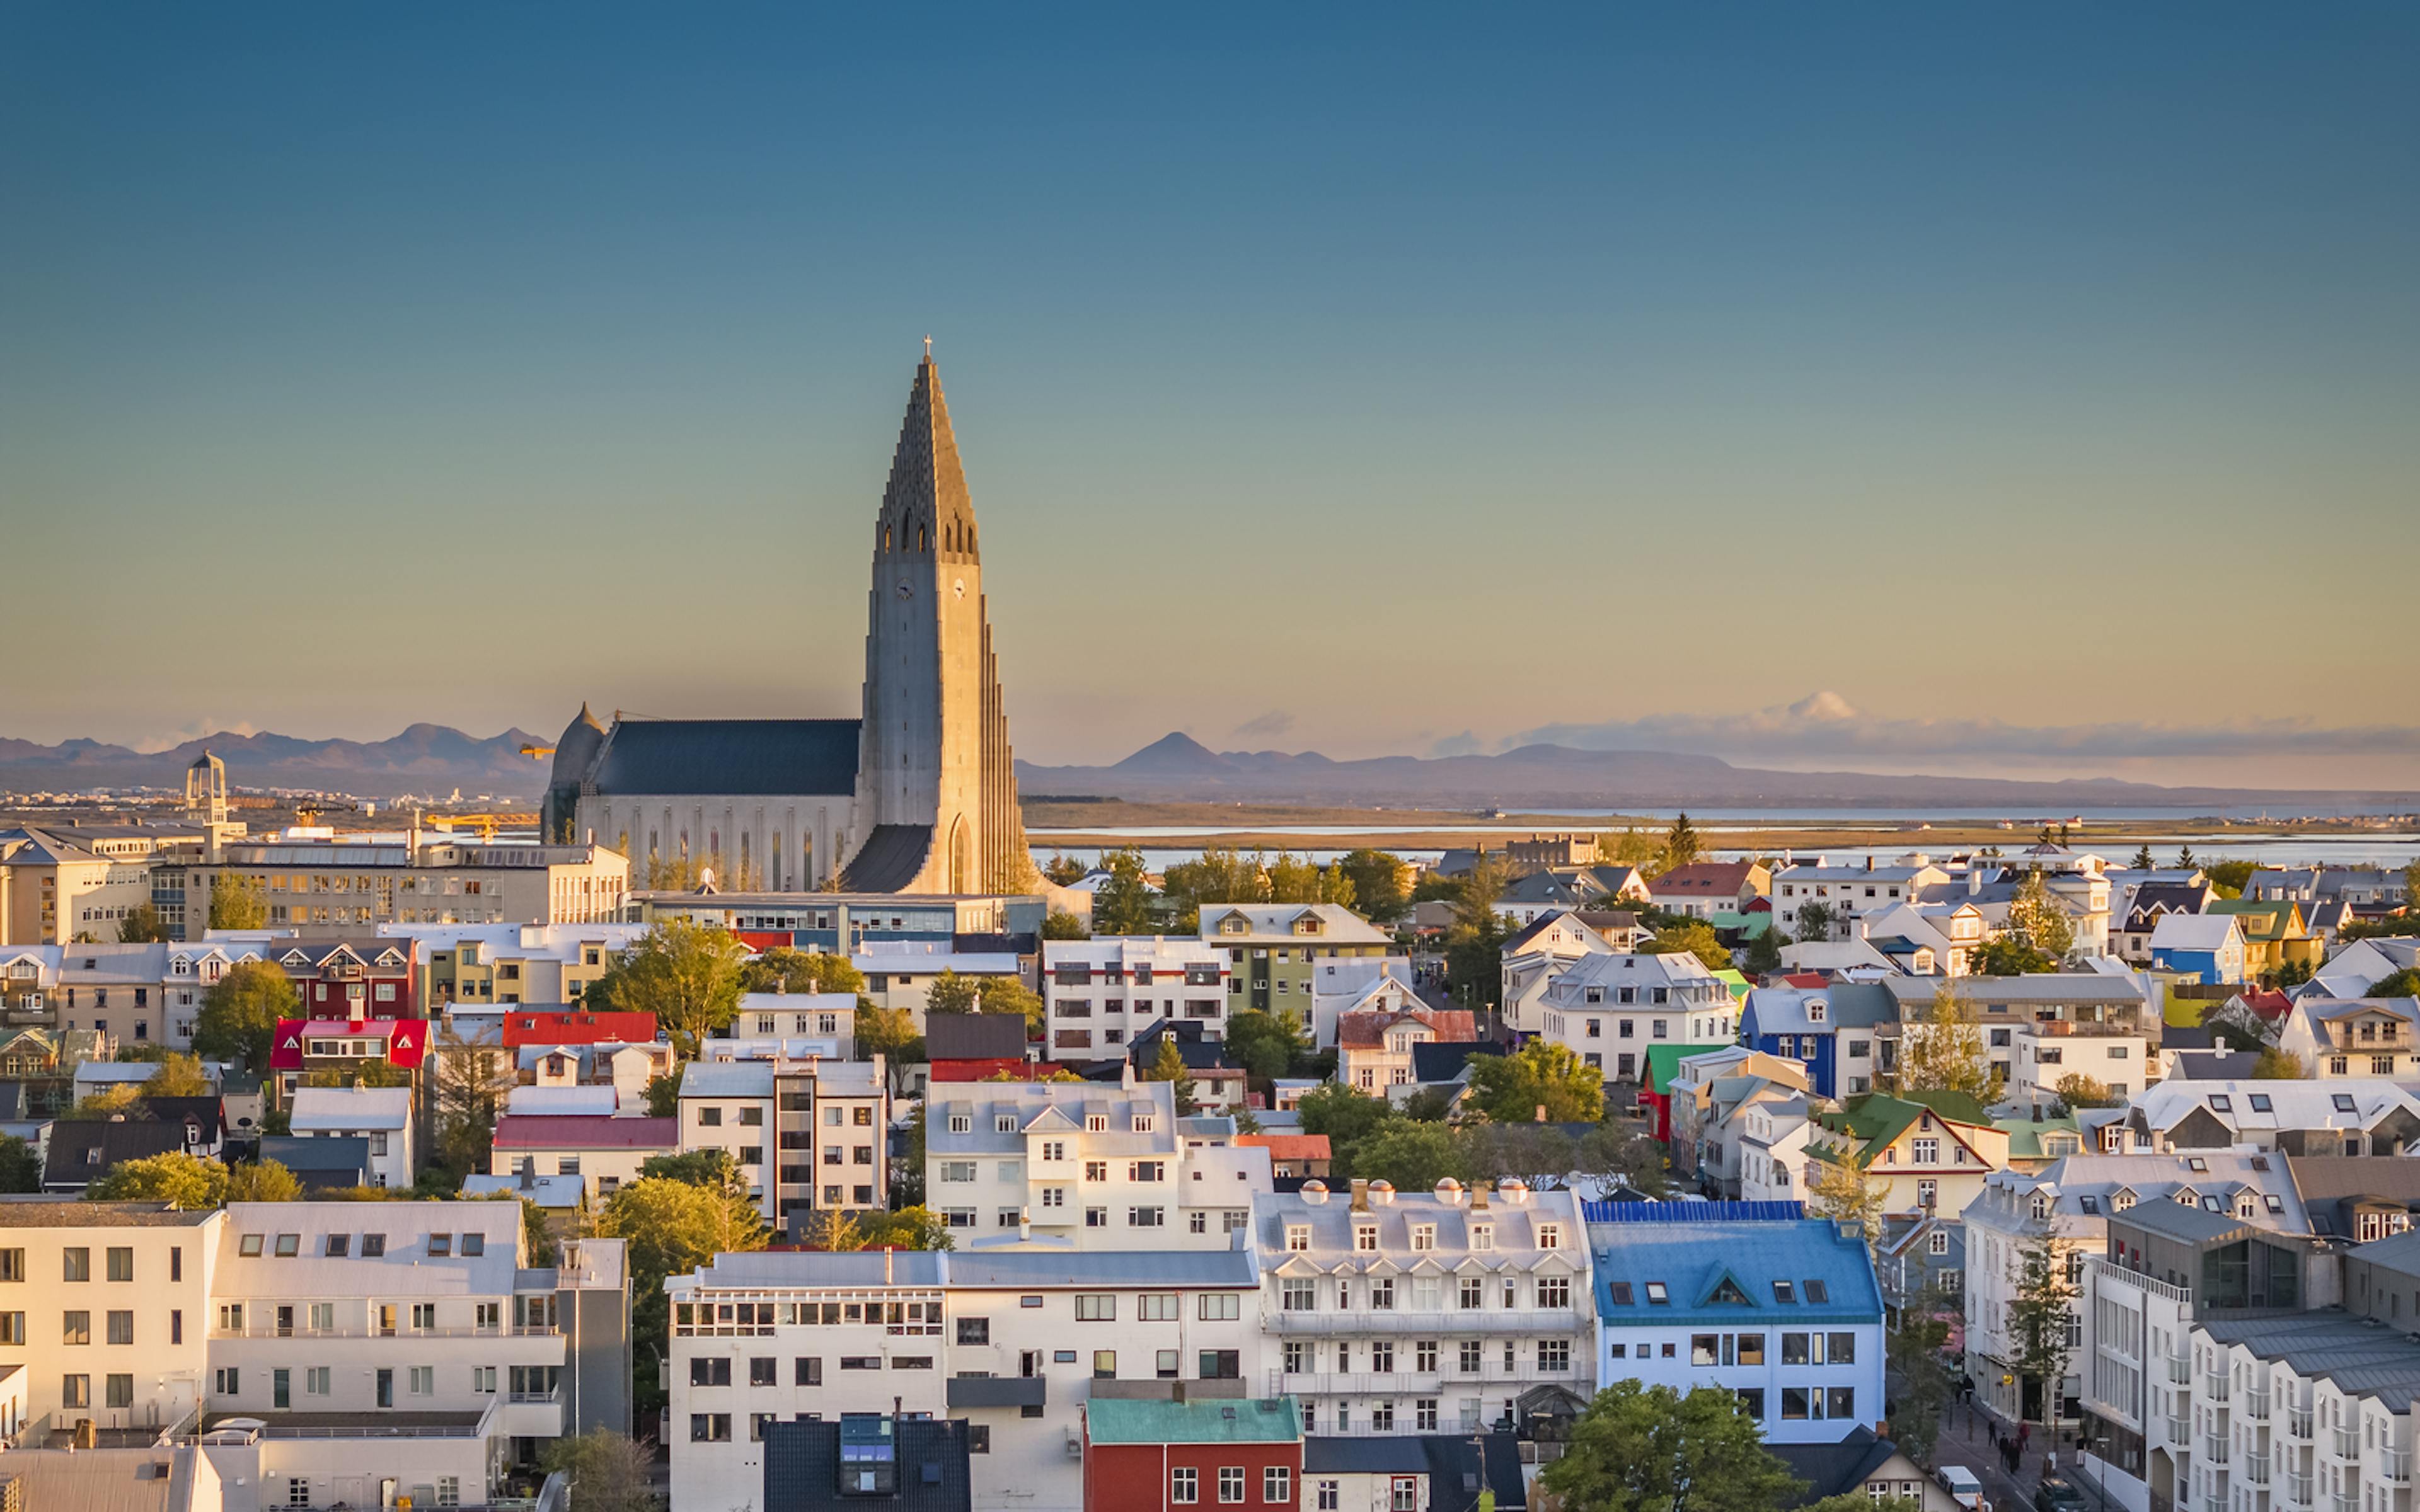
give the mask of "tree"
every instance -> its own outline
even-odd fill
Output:
[[[124,1161],[89,1184],[85,1196],[91,1201],[168,1201],[186,1211],[206,1211],[221,1207],[227,1198],[228,1167],[217,1161],[206,1160],[183,1151],[171,1151],[156,1156]]]
[[[583,995],[583,1002],[609,1011],[651,1012],[683,1057],[694,1057],[699,1039],[727,1026],[735,1019],[742,988],[740,968],[749,952],[744,945],[723,930],[678,918],[659,920],[633,943]]]
[[[2283,963],[2274,972],[2269,974],[2274,986],[2281,989],[2301,985],[2311,980],[2315,975],[2315,965],[2307,960],[2295,960]]]
[[[1897,1496],[1876,1499],[1862,1490],[1838,1493],[1794,1507],[1793,1512],[1921,1512],[1925,1505],[1923,1499]],[[1906,1447],[1905,1440],[1896,1437],[1898,1414],[1893,1415],[1895,1440],[1902,1449]]]
[[[2400,997],[2420,995],[2420,969],[2405,968],[2372,981],[2363,995],[2368,997]]]
[[[738,1202],[749,1202],[749,1182],[729,1149],[709,1148],[676,1154],[647,1157],[642,1164],[641,1178],[680,1181],[712,1190]]]
[[[1888,1335],[1885,1347],[1889,1384],[1891,1437],[1919,1462],[1929,1462],[1947,1405],[1956,1389],[1949,1347],[1951,1321],[1962,1314],[1962,1304],[1929,1287],[1903,1302],[1898,1327]]]
[[[192,1043],[197,1056],[220,1059],[240,1058],[250,1071],[266,1072],[279,1020],[301,1017],[300,995],[283,969],[268,962],[248,960],[236,963],[205,993],[203,1003],[195,1017]]]
[[[41,1159],[31,1143],[16,1135],[0,1135],[0,1192],[14,1194],[35,1193],[41,1189],[42,1172]]]
[[[224,871],[212,876],[208,910],[208,929],[231,931],[258,930],[267,927],[269,916],[265,888],[256,879]]]
[[[274,1160],[262,1160],[250,1164],[238,1165],[228,1168],[225,1200],[229,1202],[282,1202],[298,1200],[302,1194],[300,1181],[288,1167]]]
[[[157,943],[169,941],[170,935],[163,918],[155,905],[146,903],[131,910],[120,923],[117,936],[119,943]]]
[[[483,1200],[511,1200],[519,1203],[522,1220],[523,1247],[528,1266],[535,1268],[552,1267],[559,1263],[560,1253],[545,1211],[535,1201],[514,1191],[499,1191],[488,1195]]]
[[[1604,1117],[1605,1100],[1603,1073],[1586,1065],[1571,1047],[1547,1040],[1532,1040],[1511,1057],[1473,1057],[1468,1063],[1469,1079],[1466,1104],[1497,1122],[1597,1122]]]
[[[801,950],[777,946],[743,963],[739,969],[742,993],[832,994],[863,992],[864,976],[845,955],[833,952]]]
[[[1731,965],[1731,954],[1719,941],[1711,926],[1702,920],[1689,919],[1679,924],[1659,929],[1654,937],[1638,946],[1640,953],[1652,954],[1686,953],[1693,955],[1711,972],[1725,969]]]
[[[1046,1021],[1046,1006],[1043,999],[1015,975],[1002,975],[979,979],[975,1012],[1024,1017],[1029,1039],[1038,1039],[1043,1034]]]
[[[1480,1183],[1491,1183],[1509,1178],[1520,1180],[1534,1189],[1559,1184],[1579,1164],[1578,1144],[1560,1128],[1551,1124],[1484,1122],[1464,1126],[1457,1132],[1469,1179]]]
[[[1799,938],[1817,941],[1829,940],[1834,915],[1830,905],[1819,901],[1808,901],[1798,907],[1795,916],[1795,924]]]
[[[2056,962],[2016,936],[1989,940],[1974,949],[1970,964],[1972,973],[1980,976],[2012,976],[2053,971]]]
[[[2156,870],[2157,863],[2147,841],[2140,845],[2129,863],[2131,868],[2136,870]]]
[[[498,1043],[467,1041],[448,1025],[441,1031],[436,1050],[433,1095],[433,1147],[439,1164],[454,1174],[458,1183],[461,1175],[489,1169],[494,1128],[519,1078],[513,1057]]]
[[[924,1058],[923,1039],[917,1031],[912,1015],[907,1010],[886,1008],[861,996],[853,1020],[853,1042],[857,1057],[870,1061],[876,1054],[885,1057],[886,1075],[893,1098],[904,1095],[908,1067]]]
[[[1079,940],[1091,938],[1091,929],[1084,919],[1067,910],[1052,909],[1046,915],[1040,933],[1044,940]]]
[[[2054,962],[2065,958],[2073,946],[2073,928],[2063,908],[2049,891],[2042,872],[2037,870],[2027,873],[2009,905],[2006,933]]]
[[[1481,852],[1470,872],[1459,879],[1450,899],[1454,918],[1447,932],[1445,951],[1448,984],[1456,1000],[1471,1010],[1494,1007],[1500,994],[1502,972],[1501,948],[1509,931],[1496,907],[1508,880],[1500,862]]]
[[[212,1094],[212,1086],[197,1056],[171,1054],[157,1063],[157,1068],[143,1085],[145,1095],[158,1097],[206,1097]]]
[[[958,975],[954,969],[946,969],[929,982],[925,1003],[927,1012],[964,1013],[975,1011],[979,994],[976,979]]]
[[[2203,869],[2209,885],[2224,899],[2239,898],[2257,865],[2255,861],[2244,859],[2231,859],[2209,863]]]
[[[1632,825],[1616,834],[1608,832],[1598,837],[1600,861],[1628,867],[1652,876],[1658,843],[1652,836]]]
[[[1057,886],[1067,887],[1080,880],[1089,873],[1090,868],[1082,861],[1054,850],[1051,859],[1040,869],[1045,879]]]
[[[668,1276],[686,1273],[722,1253],[761,1249],[769,1236],[754,1204],[734,1200],[725,1193],[684,1181],[644,1178],[620,1187],[599,1209],[595,1227],[598,1236],[628,1240],[626,1257],[631,1278],[633,1340],[653,1344],[659,1357],[668,1346],[670,1313],[662,1284]],[[646,1405],[660,1401],[655,1367],[642,1355],[635,1371],[639,1396]]]
[[[2187,844],[2180,847],[2177,862],[2178,870],[2197,871],[2198,867],[2191,847]]]
[[[1629,1379],[1602,1389],[1573,1426],[1563,1454],[1540,1472],[1539,1484],[1567,1506],[1595,1512],[1769,1512],[1802,1484],[1761,1444],[1759,1423],[1737,1395],[1720,1387],[1696,1386],[1684,1396],[1668,1385],[1649,1386]]]
[[[1668,1148],[1661,1142],[1642,1133],[1606,1122],[1578,1141],[1575,1169],[1635,1188],[1652,1199],[1663,1199],[1670,1194]]]
[[[548,1442],[540,1457],[540,1469],[550,1474],[561,1473],[566,1476],[569,1512],[660,1512],[661,1504],[653,1490],[653,1446],[599,1426],[582,1435],[563,1437]]]
[[[1782,946],[1789,942],[1776,921],[1749,937],[1737,962],[1748,976],[1759,978],[1778,971],[1782,964]]]
[[[1814,1214],[1838,1224],[1855,1224],[1865,1232],[1869,1249],[1879,1242],[1886,1188],[1872,1182],[1851,1150],[1822,1153],[1810,1163],[1807,1206]]]
[[[148,1117],[140,1106],[143,1091],[141,1084],[124,1082],[106,1085],[79,1098],[68,1116],[72,1121],[106,1121],[116,1118],[145,1119]]]
[[[677,1116],[682,1073],[677,1070],[651,1076],[643,1090],[650,1118],[673,1118]]]
[[[1183,1058],[1173,1034],[1162,1037],[1153,1065],[1141,1072],[1140,1080],[1174,1083],[1176,1110],[1180,1116],[1189,1116],[1197,1111],[1196,1085]]]
[[[1683,810],[1679,813],[1664,838],[1657,856],[1658,875],[1696,863],[1701,855],[1700,837]]]
[[[2309,1074],[2307,1066],[2299,1056],[2273,1046],[2265,1046],[2260,1049],[2253,1072],[2254,1079],[2306,1079]]]
[[[1386,923],[1400,918],[1409,907],[1411,868],[1398,855],[1366,847],[1348,851],[1334,864],[1349,882],[1359,911],[1375,922]]]
[[[1297,1104],[1301,1129],[1305,1134],[1326,1135],[1330,1141],[1332,1173],[1341,1180],[1355,1176],[1354,1155],[1361,1142],[1394,1116],[1394,1111],[1384,1099],[1373,1098],[1341,1083],[1327,1083],[1305,1094]]]
[[[1251,1076],[1266,1082],[1288,1075],[1298,1058],[1309,1050],[1307,1039],[1290,1015],[1280,1015],[1259,1010],[1239,1010],[1229,1018],[1224,1043],[1227,1055]]]
[[[412,1072],[384,1059],[361,1058],[316,1068],[305,1074],[302,1085],[326,1088],[349,1088],[357,1085],[367,1088],[393,1088],[412,1086]]]
[[[2077,1288],[2066,1280],[2064,1260],[2047,1235],[2027,1245],[2021,1253],[2015,1297],[2008,1306],[2007,1331],[2010,1343],[2010,1364],[2021,1377],[2032,1377],[2040,1383],[2041,1420],[2047,1422],[2056,1413],[2058,1383],[2064,1375]]]
[[[861,1247],[938,1251],[954,1249],[954,1239],[943,1218],[919,1204],[885,1212],[868,1212],[860,1216]]]
[[[1900,1091],[1941,1091],[1964,1093],[1985,1103],[1992,1102],[1997,1077],[1988,1061],[1980,1021],[1972,1008],[1946,982],[1937,988],[1923,1018],[1907,1026],[1902,1035],[1894,1086]]]
[[[1444,1178],[1467,1179],[1468,1167],[1462,1149],[1445,1125],[1399,1118],[1388,1120],[1360,1143],[1355,1154],[1354,1177],[1387,1180],[1403,1192],[1423,1192]]]
[[[2059,1078],[2054,1087],[2061,1102],[2070,1109],[2112,1107],[2121,1105],[2126,1099],[2112,1091],[2108,1086],[2087,1075],[2080,1073],[2071,1073]]]
[[[1151,933],[1152,897],[1140,850],[1128,846],[1103,853],[1099,868],[1107,873],[1094,887],[1093,925],[1095,935],[1132,935]]]

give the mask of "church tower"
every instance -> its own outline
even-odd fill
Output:
[[[849,891],[964,893],[1027,890],[1037,885],[1021,822],[1004,706],[983,589],[976,521],[929,344],[915,378],[876,530],[861,744],[852,826],[861,841],[839,881]]]

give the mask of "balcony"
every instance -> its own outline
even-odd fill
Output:
[[[1283,1374],[1281,1394],[1305,1395],[1360,1395],[1413,1396],[1433,1396],[1442,1394],[1446,1378],[1442,1372],[1396,1371],[1392,1372],[1321,1372]]]
[[[2271,1394],[2266,1390],[2247,1390],[2242,1401],[2242,1411],[2247,1421],[2267,1422],[2270,1416]]]
[[[2271,1457],[2265,1453],[2248,1453],[2242,1457],[2239,1473],[2244,1484],[2256,1486],[2267,1486],[2271,1479]]]
[[[2164,1419],[2167,1441],[2173,1445],[2181,1448],[2188,1448],[2191,1443],[2192,1436],[2190,1420],[2181,1416],[2173,1416]]]
[[[2312,1440],[2314,1427],[2312,1412],[2309,1408],[2289,1409],[2287,1413],[2287,1434],[2290,1438],[2306,1442]]]
[[[2411,1452],[2401,1450],[2387,1450],[2381,1453],[2379,1466],[2381,1479],[2397,1486],[2409,1486],[2411,1478]]]
[[[2202,1437],[2201,1459],[2204,1465],[2215,1467],[2223,1467],[2228,1465],[2230,1458],[2230,1443],[2225,1436],[2205,1433]]]
[[[2356,1497],[2341,1493],[2335,1493],[2329,1499],[2329,1512],[2361,1512],[2359,1501]]]
[[[2340,1427],[2331,1429],[2330,1451],[2333,1458],[2350,1463],[2358,1461],[2361,1447],[2358,1430]]]
[[[2205,1373],[2203,1380],[2203,1396],[2206,1401],[2215,1404],[2228,1403],[2231,1388],[2230,1378],[2224,1372],[2214,1371]]]
[[[1268,1315],[1271,1330],[1281,1335],[1362,1336],[1371,1335],[1447,1337],[1507,1334],[1549,1336],[1578,1334],[1587,1327],[1585,1320],[1570,1308],[1543,1309],[1462,1309],[1439,1311],[1368,1309],[1342,1311],[1331,1309],[1280,1310]]]
[[[2282,1477],[2282,1499],[2286,1504],[2307,1508],[2314,1505],[2314,1484],[2311,1475],[2288,1473]]]
[[[2191,1383],[2193,1365],[2190,1356],[2170,1357],[2167,1363],[2168,1381],[2173,1384],[2184,1385]]]

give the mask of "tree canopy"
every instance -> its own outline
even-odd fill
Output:
[[[1346,852],[1334,865],[1350,886],[1354,907],[1374,922],[1387,923],[1401,918],[1409,907],[1411,867],[1393,853],[1364,847]]]
[[[2008,908],[2007,935],[2040,953],[2054,963],[2065,957],[2073,947],[2073,925],[2058,901],[2050,893],[2043,872],[2037,870],[2026,872]]]
[[[1596,1122],[1604,1119],[1605,1098],[1602,1072],[1586,1065],[1575,1051],[1563,1044],[1543,1039],[1530,1041],[1513,1055],[1501,1057],[1473,1057],[1468,1062],[1469,1090],[1466,1104],[1498,1123],[1529,1122],[1542,1118],[1546,1122]]]
[[[119,924],[117,938],[120,943],[156,943],[169,941],[170,934],[164,919],[155,905],[146,903],[131,910]]]
[[[924,1058],[924,1041],[908,1010],[884,1007],[861,996],[854,1015],[853,1042],[858,1057],[869,1060],[877,1054],[886,1057],[886,1076],[894,1098],[904,1092],[908,1066]]]
[[[1732,964],[1730,951],[1721,945],[1711,925],[1701,920],[1691,919],[1658,929],[1653,938],[1638,946],[1643,954],[1689,953],[1710,971],[1724,970]]]
[[[1802,1484],[1761,1445],[1759,1423],[1737,1395],[1717,1386],[1698,1386],[1683,1396],[1669,1385],[1648,1386],[1630,1379],[1602,1389],[1574,1424],[1563,1455],[1542,1470],[1538,1482],[1567,1506],[1596,1512],[1768,1512]]]
[[[283,969],[265,961],[241,961],[233,964],[207,991],[194,1021],[192,1041],[196,1055],[218,1059],[239,1058],[254,1072],[268,1068],[278,1021],[301,1016],[300,995]]]
[[[1174,1100],[1179,1116],[1190,1116],[1198,1111],[1196,1082],[1183,1058],[1175,1038],[1171,1034],[1162,1038],[1153,1063],[1140,1073],[1140,1080],[1174,1083]]]
[[[845,954],[775,947],[743,963],[739,969],[741,993],[833,994],[863,992],[865,984],[862,972]]]
[[[1083,918],[1069,911],[1053,908],[1046,916],[1040,933],[1044,940],[1078,940],[1090,938],[1091,927]]]
[[[1946,981],[1938,987],[1922,1018],[1903,1027],[1895,1085],[1901,1091],[1942,1091],[1964,1093],[1986,1104],[1993,1101],[1998,1078],[1988,1060],[1979,1016]]]
[[[561,1473],[566,1476],[570,1507],[576,1512],[660,1512],[661,1503],[654,1491],[654,1457],[649,1445],[600,1426],[585,1433],[546,1441],[540,1458],[540,1468],[549,1473]]]
[[[1397,1117],[1384,1121],[1360,1141],[1354,1153],[1353,1178],[1387,1180],[1401,1192],[1423,1192],[1444,1178],[1467,1180],[1470,1174],[1464,1152],[1446,1125]]]
[[[171,1097],[203,1097],[211,1095],[212,1086],[197,1056],[171,1053],[157,1062],[157,1068],[143,1085],[145,1095]]]
[[[266,927],[269,918],[265,888],[250,877],[228,872],[221,872],[212,876],[208,907],[208,928],[214,930],[256,930]]]
[[[660,919],[618,957],[582,996],[585,1004],[609,1011],[651,1012],[684,1057],[695,1056],[700,1039],[728,1026],[736,1016],[742,989],[741,968],[749,954],[747,946],[721,929],[678,918]]]
[[[299,1183],[288,1169],[274,1160],[233,1166],[179,1150],[121,1162],[86,1188],[86,1201],[170,1201],[190,1211],[220,1208],[230,1201],[291,1201],[301,1195]]]
[[[1099,867],[1107,873],[1094,887],[1093,928],[1095,934],[1114,936],[1141,934],[1151,933],[1153,899],[1140,850],[1130,846],[1103,852]]]
[[[1234,1012],[1229,1019],[1224,1043],[1228,1056],[1249,1075],[1266,1081],[1289,1075],[1298,1059],[1308,1052],[1309,1041],[1292,1017],[1247,1008]]]
[[[662,1286],[668,1276],[686,1273],[721,1253],[761,1249],[769,1237],[756,1206],[715,1188],[662,1178],[644,1178],[620,1187],[602,1206],[596,1218],[597,1234],[625,1239],[631,1281],[633,1338],[663,1348],[669,1339],[669,1302]],[[655,1401],[654,1370],[645,1367],[644,1355],[637,1375],[642,1396]]]

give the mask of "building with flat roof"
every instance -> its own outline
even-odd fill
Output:
[[[1086,1512],[1125,1512],[1208,1504],[1292,1512],[1300,1505],[1303,1440],[1299,1406],[1287,1398],[1160,1400],[1108,1397],[1088,1402],[1083,1414],[1083,1506]]]

